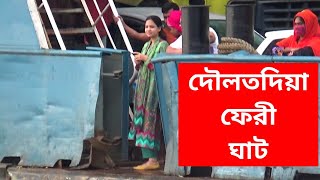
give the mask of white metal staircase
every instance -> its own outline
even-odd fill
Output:
[[[99,14],[98,18],[94,19],[93,18],[86,2],[86,0],[73,0],[81,2],[82,7],[62,8],[50,8],[48,0],[28,0],[28,3],[31,14],[40,43],[41,48],[46,48],[44,49],[52,48],[49,36],[55,35],[57,41],[61,50],[66,50],[67,48],[62,38],[62,35],[66,35],[87,34],[94,33],[100,47],[104,48],[105,46],[100,35],[96,26],[100,21],[103,23],[104,29],[106,32],[111,44],[114,49],[117,49],[105,20],[103,16],[110,7],[115,17],[119,15],[113,0],[109,0],[105,7],[99,7],[97,0],[89,0],[94,2],[95,7]],[[63,28],[59,28],[54,17],[54,14],[66,14],[85,13],[89,21],[91,26],[87,27],[74,28],[74,27]],[[128,51],[131,52],[133,51],[130,43],[121,21],[118,21],[117,24],[122,36]],[[41,13],[46,13],[50,22],[51,29],[45,26],[41,17]],[[135,66],[134,58],[132,54],[131,55],[132,62]]]
[[[96,19],[93,19],[92,15],[85,0],[74,0],[81,7],[58,7],[50,8],[49,2],[57,0],[38,0],[27,0],[31,16],[34,24],[41,48],[46,49],[50,49],[53,47],[52,42],[52,38],[55,37],[60,49],[64,50],[68,49],[66,45],[62,35],[66,36],[77,35],[94,34],[98,43],[101,48],[104,48],[105,46],[97,28],[96,25],[101,21],[113,48],[117,49],[103,15],[104,15],[110,7],[114,16],[119,16],[118,12],[114,3],[113,0],[108,0],[108,4],[107,2],[104,8],[100,7],[96,0],[92,0],[99,15]],[[57,22],[55,19],[54,15],[59,14],[65,15],[72,14],[85,14],[89,21],[90,25],[89,27],[58,27]],[[117,24],[128,51],[133,52],[132,48],[122,22],[118,20]],[[47,15],[49,23],[48,22],[46,26],[42,14],[43,12]],[[129,83],[133,82],[137,73],[134,67],[134,74],[130,79]],[[131,61],[132,59],[133,66],[135,66],[134,56],[130,53]],[[132,111],[129,106],[129,112],[131,119],[133,116]]]

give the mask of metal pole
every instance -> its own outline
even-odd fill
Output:
[[[126,33],[123,25],[121,21],[119,20],[117,23],[118,26],[124,41],[127,48],[129,52],[133,52],[133,50],[129,41],[128,37]],[[111,8],[114,15],[114,16],[118,17],[119,15],[115,5],[113,1],[114,0],[109,0],[109,3]],[[136,63],[134,61],[134,56],[131,54],[130,56],[133,64],[135,68]],[[134,67],[135,72],[136,71],[135,69]]]
[[[236,1],[230,3],[231,1],[227,4],[226,13],[226,23],[227,21],[226,30],[226,36],[231,37],[238,38],[243,40],[246,41],[252,45],[253,45],[254,41],[254,10],[255,2],[251,0],[247,0],[249,1],[241,1],[241,3]]]
[[[65,45],[63,41],[60,33],[56,23],[55,21],[49,5],[47,1],[48,0],[44,0],[42,1],[44,6],[50,22],[55,34],[58,41],[59,45],[61,49],[62,50],[66,50],[66,49]]]
[[[81,0],[81,2],[88,18],[92,27],[93,27],[93,29],[99,44],[101,48],[104,48],[105,47],[103,43],[99,33],[97,29],[94,25],[94,22],[89,10],[87,5],[85,1],[86,0]]]
[[[209,41],[208,37],[209,27],[209,6],[199,5],[192,5],[194,6],[190,6],[182,7],[182,39],[183,43],[182,50],[184,54],[208,54],[209,52]]]
[[[103,15],[110,6],[109,3],[108,3],[101,13],[101,16],[100,14],[96,20],[95,19],[94,25],[96,25],[99,21]]]
[[[205,0],[189,0],[189,5],[205,5]]]
[[[109,38],[112,45],[114,49],[117,49],[112,38],[108,28],[104,19],[103,14],[102,14],[99,6],[96,0],[93,0],[94,3],[96,8],[99,15],[98,19],[99,18],[101,18],[101,20],[103,24]],[[106,5],[109,6],[109,5],[110,4]]]
[[[27,0],[27,1],[29,8],[32,20],[34,22],[34,26],[37,34],[40,45],[40,47],[45,49],[49,49],[49,44],[47,40],[44,28],[42,24],[42,20],[35,0]]]

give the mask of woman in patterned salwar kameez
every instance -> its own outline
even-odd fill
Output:
[[[139,70],[137,79],[134,100],[134,117],[129,134],[129,140],[135,140],[135,145],[141,148],[143,158],[149,160],[141,165],[134,167],[137,170],[150,170],[159,168],[159,163],[157,159],[157,153],[160,148],[160,127],[159,101],[156,87],[154,67],[151,59],[158,55],[160,53],[165,51],[168,45],[169,44],[160,37],[162,33],[162,22],[160,18],[156,16],[150,16],[146,19],[145,26],[145,33],[150,39],[144,46],[141,53],[134,52],[135,60],[137,64],[136,68]]]

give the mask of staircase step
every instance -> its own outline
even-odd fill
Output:
[[[80,13],[84,13],[84,12],[83,8],[53,8],[51,9],[52,13],[59,14],[67,14]],[[41,13],[45,13],[45,9],[43,8],[42,8],[38,11]]]
[[[68,35],[83,34],[87,34],[94,33],[93,28],[91,27],[88,27],[84,28],[71,28],[59,29],[61,35]],[[49,35],[54,35],[54,33],[53,29],[47,29],[48,36]]]

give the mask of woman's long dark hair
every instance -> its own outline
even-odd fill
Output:
[[[163,28],[163,25],[161,19],[157,16],[152,16],[154,15],[150,16],[147,17],[145,22],[148,20],[152,20],[156,25],[158,28],[161,28],[161,31],[159,33],[159,37],[164,40],[166,40],[166,36],[162,28]]]

